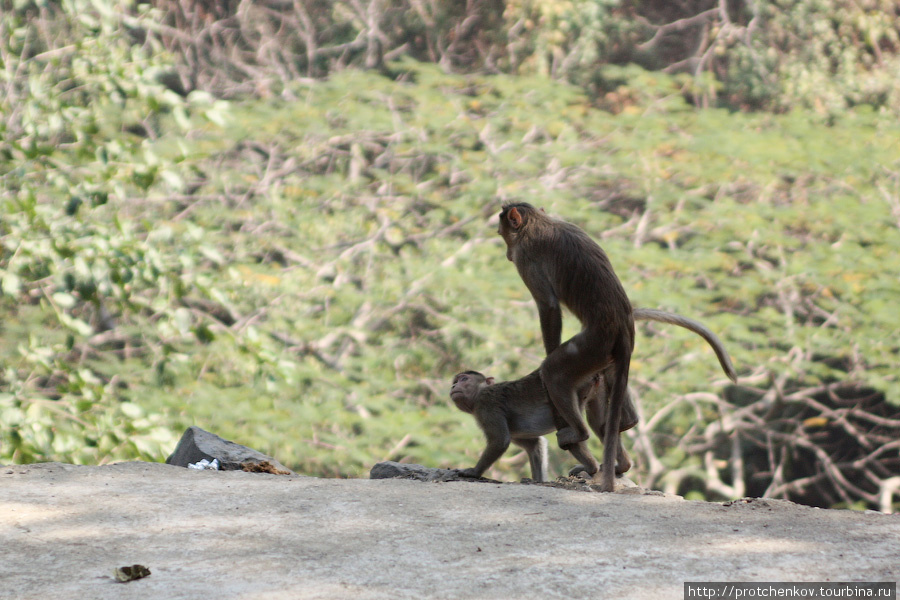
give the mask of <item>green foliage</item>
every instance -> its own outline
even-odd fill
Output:
[[[829,116],[842,114],[849,107],[863,105],[900,110],[897,76],[900,71],[900,25],[897,18],[896,3],[891,0],[869,0],[862,2],[843,0],[808,0],[798,2],[771,1],[761,10],[765,34],[746,47],[751,51],[739,55],[737,69],[749,74],[760,69],[751,62],[764,62],[770,65],[770,77],[778,80],[777,96],[770,96],[768,104],[786,109],[803,106]]]
[[[542,349],[534,305],[494,233],[500,200],[527,199],[583,227],[604,245],[635,305],[666,308],[705,321],[726,343],[747,386],[765,393],[776,379],[797,388],[848,379],[867,383],[898,404],[896,281],[884,274],[900,272],[900,126],[871,109],[848,112],[828,124],[802,110],[776,115],[692,109],[684,101],[685,80],[629,67],[604,70],[619,95],[617,114],[596,109],[583,89],[536,75],[459,75],[408,58],[387,64],[392,77],[346,69],[324,80],[287,81],[279,98],[227,102],[197,91],[181,97],[159,83],[173,59],[157,46],[128,44],[121,22],[73,2],[40,27],[13,10],[0,16],[3,85],[12,92],[0,98],[0,312],[0,461],[163,459],[184,427],[193,423],[262,450],[305,473],[357,477],[380,459],[401,459],[436,466],[469,466],[480,451],[480,435],[471,419],[448,406],[448,381],[460,369],[477,368],[503,379],[522,376],[540,364]],[[720,417],[713,402],[689,403],[700,392],[723,392],[725,382],[703,340],[672,327],[641,326],[631,377],[648,415],[662,414],[657,450],[664,465],[703,479],[704,467],[678,440]],[[513,470],[503,462],[494,474],[510,478]],[[569,316],[564,335],[578,330]],[[556,470],[568,460],[556,452]]]
[[[510,24],[521,22],[523,48],[516,50],[526,56],[515,67],[583,85],[592,85],[598,66],[622,59],[623,48],[633,45],[637,26],[633,20],[627,18],[627,11],[620,0],[595,0],[583,2],[565,0],[509,1],[507,8],[507,20]]]

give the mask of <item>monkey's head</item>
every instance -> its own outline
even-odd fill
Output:
[[[523,202],[503,205],[502,210],[499,216],[499,223],[498,232],[504,240],[507,246],[507,256],[508,260],[513,261],[513,249],[517,244],[522,233],[527,229],[530,222],[539,213],[532,205]]]
[[[453,378],[450,391],[450,395],[451,399],[457,407],[464,412],[471,414],[473,412],[475,399],[481,389],[494,383],[494,378],[485,376],[479,372],[473,371],[466,371],[458,374]]]

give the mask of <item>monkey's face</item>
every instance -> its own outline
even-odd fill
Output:
[[[503,239],[507,247],[506,252],[506,256],[509,261],[513,261],[513,250],[515,243],[513,235],[507,230],[505,230],[503,221],[501,221],[500,226],[498,232]]]
[[[512,251],[516,243],[516,236],[518,231],[509,220],[506,209],[500,216],[498,229],[498,233],[503,239],[507,247],[506,256],[509,261],[513,261]]]
[[[596,398],[602,401],[605,397],[603,385],[604,380],[602,372],[598,372],[575,390],[579,400],[579,403],[583,406],[585,402],[592,398]]]
[[[525,226],[534,209],[530,204],[524,203],[518,203],[504,206],[499,216],[498,234],[503,238],[507,246],[507,259],[514,262],[513,249],[518,241],[519,234]]]
[[[472,414],[474,408],[475,398],[482,387],[489,385],[493,382],[493,378],[486,377],[480,373],[472,371],[466,371],[458,374],[453,378],[450,391],[450,395],[451,399],[457,407],[464,412]]]

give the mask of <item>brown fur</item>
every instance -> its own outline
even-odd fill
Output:
[[[487,445],[476,467],[459,471],[465,476],[480,477],[507,449],[511,442],[525,449],[528,455],[533,479],[537,481],[547,481],[546,441],[541,437],[555,430],[555,421],[551,401],[543,384],[539,369],[518,380],[498,383],[476,371],[467,371],[457,374],[453,380],[450,393],[452,401],[462,411],[473,415],[486,437]],[[580,412],[586,413],[588,424],[602,442],[604,438],[607,413],[607,388],[603,374],[596,373],[576,390]],[[733,381],[736,377],[730,357],[718,337],[702,324],[692,319],[672,313],[650,309],[634,309],[634,317],[638,320],[651,320],[682,326],[704,338],[714,350],[725,373]],[[629,392],[625,400],[619,431],[626,431],[638,423],[637,412]],[[569,474],[576,474],[583,470],[596,472],[597,465],[594,457],[576,445],[574,455],[582,463],[570,470]],[[619,437],[617,451],[615,472],[619,476],[630,469],[631,461]]]
[[[536,302],[547,356],[540,369],[542,379],[553,405],[566,425],[557,430],[559,446],[578,454],[589,452],[584,444],[590,434],[581,413],[575,390],[597,372],[604,372],[609,400],[605,425],[604,452],[601,485],[603,491],[613,491],[615,473],[616,449],[620,443],[619,426],[626,395],[631,354],[634,346],[634,323],[631,304],[605,252],[584,232],[572,224],[553,219],[526,203],[505,205],[500,215],[499,233],[507,244],[507,258],[513,262]],[[581,322],[583,330],[561,345],[562,306],[567,307]],[[588,473],[595,476],[597,469]]]
[[[486,470],[503,455],[511,443],[518,445],[528,454],[533,479],[540,482],[547,481],[547,443],[542,436],[555,430],[553,411],[540,377],[540,371],[536,370],[521,379],[494,384],[494,379],[475,371],[468,371],[455,375],[451,387],[450,396],[456,406],[465,412],[472,414],[485,435],[486,446],[475,467],[459,470],[460,475],[467,477],[481,477]],[[581,386],[578,391],[581,411],[587,409],[589,414],[605,415],[602,405],[604,398],[601,393],[602,387],[599,377]],[[593,465],[595,473],[599,466],[590,452],[581,452],[581,445],[576,445],[572,451],[576,459],[589,468]],[[638,420],[631,404],[633,417],[630,427],[635,425]],[[602,437],[602,421],[595,431]],[[597,405],[598,410],[589,407]]]

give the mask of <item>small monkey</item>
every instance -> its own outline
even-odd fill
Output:
[[[480,477],[505,452],[511,442],[523,448],[528,454],[533,479],[540,482],[547,480],[547,444],[542,436],[554,431],[556,423],[550,399],[541,379],[541,370],[539,369],[518,380],[498,383],[476,371],[467,371],[456,375],[451,383],[450,398],[459,409],[474,416],[485,435],[487,444],[475,468],[459,470],[463,477]],[[597,373],[576,389],[579,411],[586,412],[588,424],[602,442],[605,434],[607,390],[603,373]],[[634,317],[639,320],[652,320],[682,326],[702,336],[714,350],[725,373],[733,382],[737,379],[730,357],[718,337],[699,322],[676,314],[650,309],[634,309]],[[584,444],[570,446],[570,452],[581,462],[568,473],[572,475],[584,470],[595,473],[599,466]],[[639,419],[629,392],[626,397],[619,429],[625,431],[635,426]],[[616,452],[616,476],[630,470],[631,462],[619,437]]]
[[[512,442],[525,450],[528,455],[533,479],[541,483],[548,480],[547,442],[543,436],[556,429],[552,407],[540,377],[540,370],[536,370],[519,380],[495,383],[493,377],[487,377],[477,371],[468,371],[457,374],[453,379],[450,394],[452,400],[459,409],[474,416],[486,438],[486,446],[475,467],[459,470],[460,476],[478,478],[505,453]],[[597,463],[591,454],[581,454],[582,443],[570,447],[571,453],[584,464]],[[592,391],[600,385],[590,381],[579,388],[580,403],[586,403]]]
[[[511,442],[523,448],[528,456],[533,480],[540,482],[547,481],[548,461],[546,440],[543,435],[555,430],[553,415],[540,379],[539,371],[535,371],[521,379],[495,384],[493,377],[487,377],[478,371],[465,371],[453,377],[450,392],[451,399],[460,410],[474,416],[486,439],[486,446],[475,467],[458,470],[460,476],[478,478],[505,453]]]
[[[601,490],[612,491],[621,417],[627,391],[630,360],[634,344],[634,322],[632,306],[606,254],[599,245],[577,226],[550,217],[527,203],[505,204],[500,214],[498,232],[506,242],[508,259],[513,262],[537,305],[543,341],[547,355],[540,368],[540,375],[553,405],[564,423],[556,430],[559,446],[570,451],[586,441],[590,434],[581,413],[576,390],[598,372],[603,372],[608,391],[608,406],[603,439],[604,443]],[[562,306],[567,307],[582,323],[582,331],[561,345]],[[590,475],[597,475],[593,465],[584,463]]]

